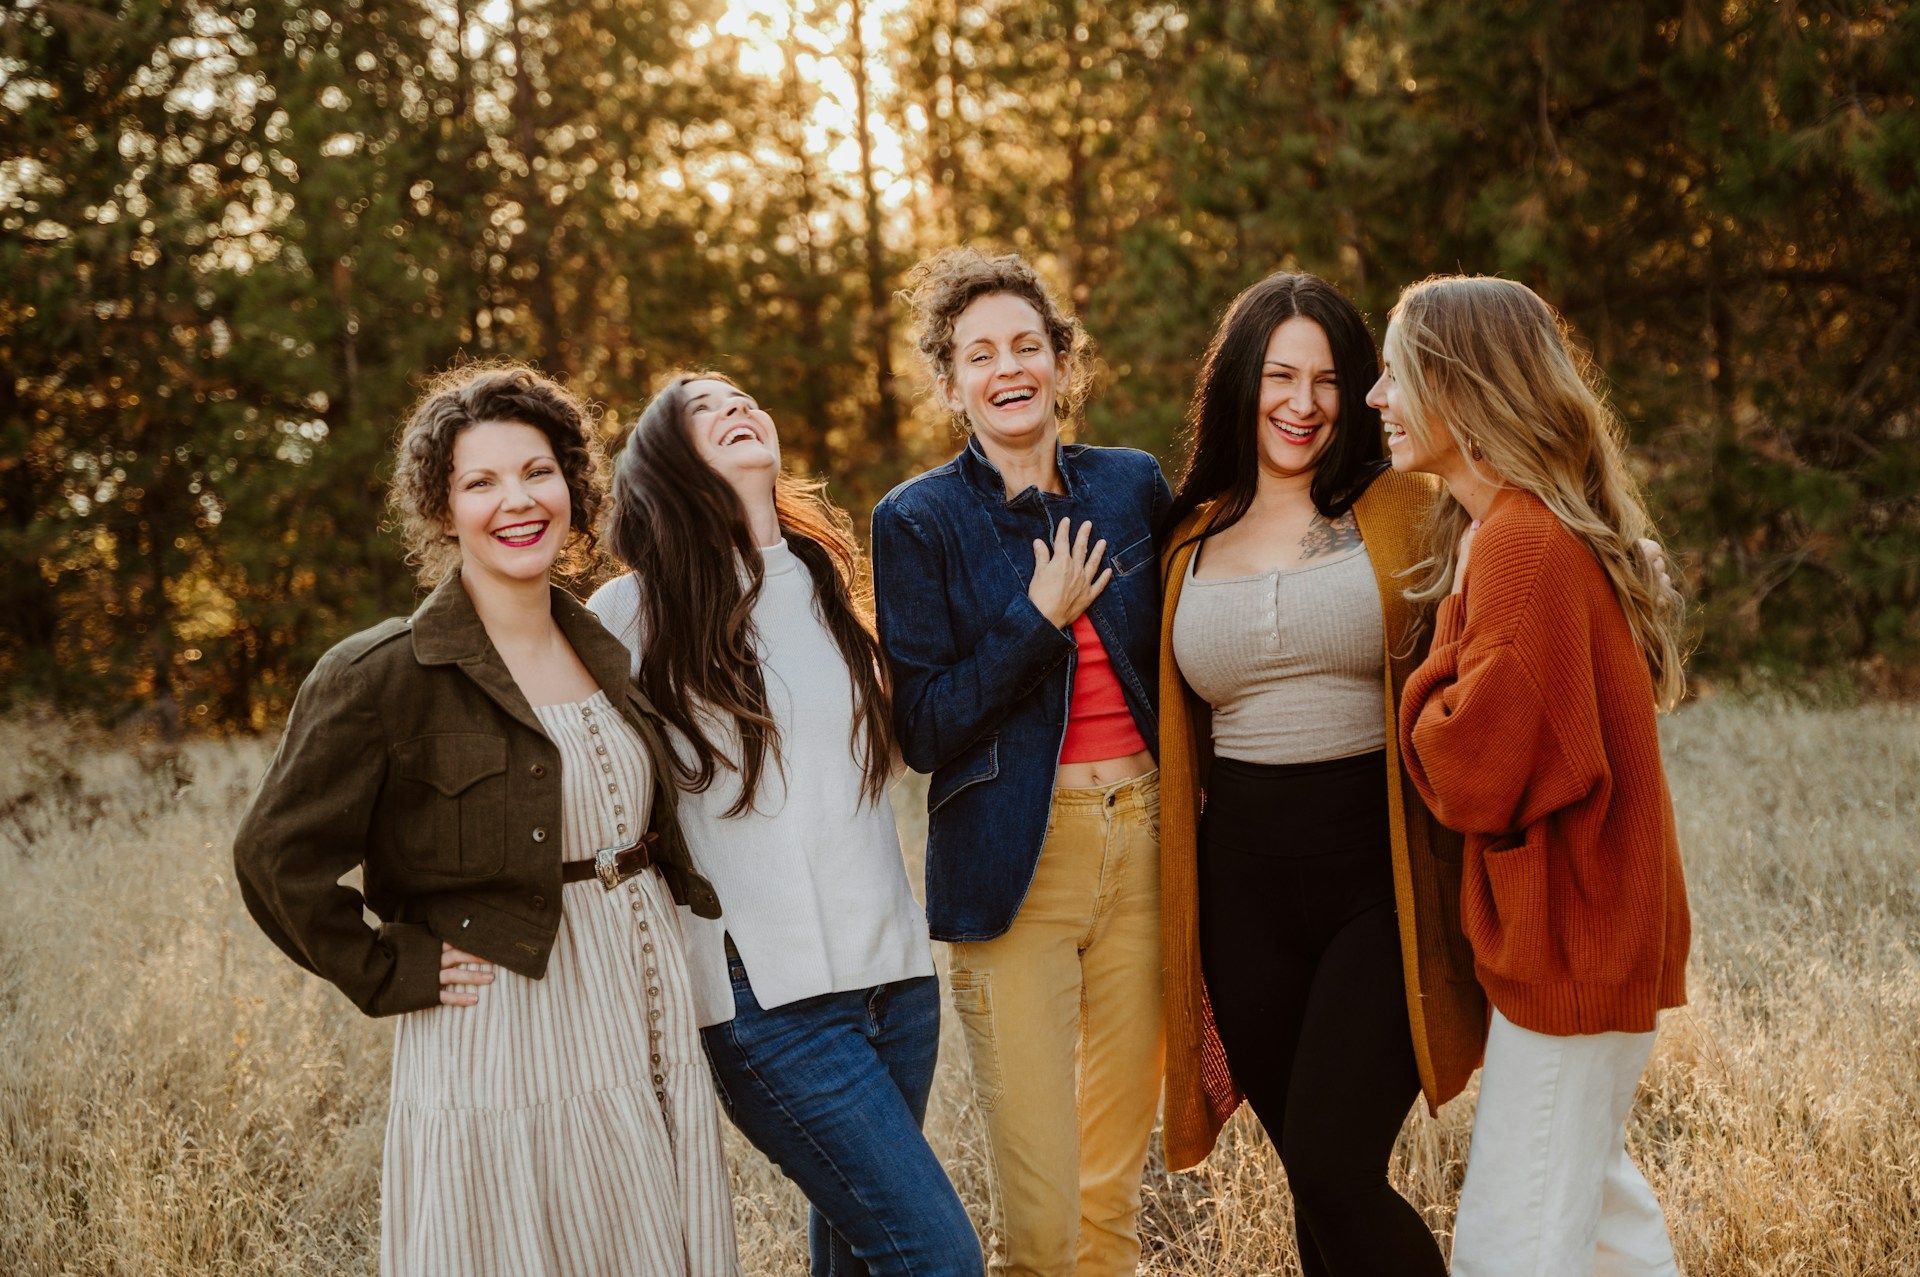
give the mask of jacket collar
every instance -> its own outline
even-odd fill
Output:
[[[507,712],[542,735],[545,731],[491,641],[456,571],[431,592],[409,620],[415,658],[423,665],[459,665]],[[615,705],[638,695],[630,678],[630,655],[624,644],[605,629],[596,617],[567,591],[554,584],[550,588],[552,615],[568,642],[595,681]]]
[[[1011,497],[1007,496],[1004,475],[989,459],[976,438],[969,434],[965,448],[956,461],[962,476],[985,497],[991,497],[1006,505],[1039,500],[1059,494],[1042,494],[1032,486]],[[1070,500],[1078,495],[1074,474],[1073,457],[1079,450],[1056,440],[1056,464],[1066,491],[1064,496]]]

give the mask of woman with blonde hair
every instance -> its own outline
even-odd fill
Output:
[[[1407,288],[1394,309],[1385,342],[1385,367],[1368,400],[1381,412],[1395,469],[1437,474],[1446,486],[1409,598],[1437,604],[1432,646],[1403,696],[1400,739],[1410,775],[1439,820],[1467,835],[1460,915],[1493,1016],[1451,1263],[1455,1277],[1495,1274],[1676,1273],[1659,1203],[1625,1150],[1625,1121],[1653,1044],[1657,1012],[1682,1004],[1690,918],[1670,799],[1660,756],[1655,710],[1676,703],[1684,688],[1678,597],[1645,568],[1634,546],[1651,525],[1624,459],[1617,424],[1557,313],[1524,285],[1487,277],[1438,277]]]

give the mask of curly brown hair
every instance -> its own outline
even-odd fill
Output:
[[[910,273],[911,286],[904,294],[915,315],[915,345],[935,382],[953,377],[954,331],[957,320],[972,302],[983,296],[1005,292],[1029,302],[1040,316],[1054,353],[1066,362],[1066,374],[1055,404],[1058,415],[1067,418],[1080,406],[1090,383],[1092,345],[1078,319],[1057,300],[1033,266],[1016,252],[992,257],[970,246],[950,248],[921,260]]]
[[[525,365],[505,361],[463,365],[440,374],[429,382],[398,437],[395,467],[388,498],[406,545],[408,562],[416,565],[421,582],[431,587],[446,579],[460,563],[459,542],[448,532],[453,454],[456,438],[468,427],[489,422],[515,422],[540,430],[552,443],[571,501],[570,535],[557,566],[564,575],[578,572],[590,563],[607,488],[603,455],[593,417],[586,405],[558,382]]]

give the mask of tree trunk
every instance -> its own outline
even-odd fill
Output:
[[[856,95],[856,126],[865,219],[865,245],[868,291],[867,337],[874,371],[875,397],[869,416],[869,438],[878,448],[891,451],[898,442],[900,416],[893,388],[891,302],[880,222],[880,206],[872,159],[872,139],[869,118],[869,87],[863,29],[863,0],[851,0],[850,28],[852,69]]]
[[[802,25],[798,3],[790,5],[789,35],[785,43],[784,118],[787,143],[796,161],[798,182],[797,209],[800,279],[793,296],[802,348],[814,352],[824,348],[822,304],[823,275],[813,220],[819,203],[813,159],[805,138],[803,101],[800,92],[801,80],[798,64],[798,33]],[[825,466],[830,408],[825,379],[815,374],[801,378],[797,391],[804,421],[808,465],[816,471]]]
[[[553,257],[554,229],[547,200],[534,165],[541,135],[536,122],[536,94],[522,31],[521,5],[515,0],[510,7],[508,27],[510,45],[514,55],[514,95],[512,107],[516,123],[516,144],[526,171],[520,183],[521,212],[526,228],[515,249],[536,266],[527,285],[530,305],[536,324],[540,357],[547,370],[564,380],[571,373],[572,351],[564,335],[554,283],[555,264]]]
[[[1083,313],[1091,295],[1089,255],[1088,164],[1083,75],[1086,40],[1081,36],[1082,18],[1079,0],[1067,0],[1063,10],[1066,61],[1066,91],[1067,167],[1064,196],[1068,224],[1065,230],[1064,260],[1069,278],[1069,295],[1075,310]]]

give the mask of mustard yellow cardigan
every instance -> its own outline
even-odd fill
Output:
[[[1408,1012],[1422,1090],[1431,1110],[1458,1094],[1480,1061],[1487,1027],[1486,1005],[1459,920],[1462,839],[1435,822],[1401,766],[1398,748],[1398,704],[1403,684],[1424,656],[1425,634],[1410,642],[1414,611],[1401,594],[1407,583],[1396,575],[1419,560],[1425,525],[1440,488],[1433,478],[1388,471],[1376,479],[1354,508],[1376,579],[1383,611],[1382,681],[1393,870]],[[1163,606],[1160,654],[1161,863],[1163,970],[1167,1039],[1163,1135],[1169,1167],[1185,1170],[1202,1162],[1242,1099],[1215,1028],[1202,976],[1197,917],[1197,839],[1201,796],[1210,759],[1210,709],[1184,682],[1172,652],[1173,621],[1193,544],[1188,539],[1205,528],[1214,507],[1208,504],[1184,522],[1162,551]]]

